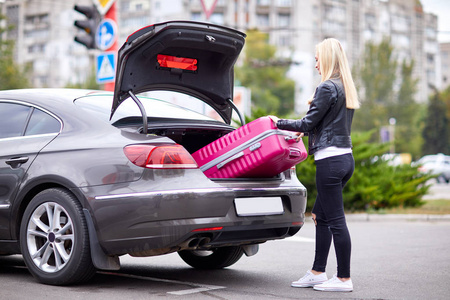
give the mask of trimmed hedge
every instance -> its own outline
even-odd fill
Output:
[[[426,184],[428,180],[435,177],[429,174],[424,174],[419,172],[416,167],[409,165],[391,166],[389,162],[378,158],[388,151],[390,144],[375,143],[369,142],[372,136],[376,132],[371,131],[362,133],[352,134],[353,148],[353,153],[355,160],[355,171],[352,177],[344,189],[344,206],[347,211],[357,211],[376,210],[384,208],[401,207],[414,207],[423,205],[422,197],[427,193],[430,185]],[[315,171],[314,156],[309,156],[307,160],[297,165],[297,176],[307,189],[308,193],[308,202],[307,211],[311,210],[317,195],[317,191],[315,185]],[[305,145],[307,145],[307,138],[303,138]]]

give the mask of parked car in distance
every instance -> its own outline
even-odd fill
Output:
[[[381,160],[386,162],[391,166],[396,167],[405,164],[411,164],[411,154],[409,153],[386,153],[381,156]],[[379,160],[379,159],[378,155],[373,158],[373,162],[375,162]]]
[[[233,130],[230,124],[233,110],[233,66],[244,44],[245,34],[221,26],[192,22],[167,22],[146,27],[131,35],[119,52],[114,92],[61,89],[32,89],[0,91],[0,255],[21,254],[30,273],[43,284],[66,285],[89,280],[97,270],[116,270],[120,268],[120,255],[153,256],[177,252],[187,264],[200,269],[216,269],[230,266],[239,260],[244,253],[248,256],[256,254],[260,243],[292,236],[300,230],[304,222],[306,205],[306,190],[296,176],[295,168],[290,168],[271,178],[231,178],[209,179],[200,169],[190,154]],[[171,92],[183,93],[196,98],[212,107],[223,120],[217,120],[169,102]],[[158,90],[168,91],[166,98],[152,99],[142,93]]]
[[[450,179],[450,156],[440,153],[435,155],[428,155],[424,156],[414,163],[414,165],[418,166],[418,170],[421,172],[437,175],[437,182],[444,182],[449,183]]]

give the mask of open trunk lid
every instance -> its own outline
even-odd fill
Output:
[[[184,93],[200,99],[216,110],[226,123],[230,124],[233,104],[234,65],[244,44],[245,34],[235,30],[211,24],[186,21],[173,21],[153,25],[143,28],[130,35],[118,53],[118,58],[114,96],[111,114],[111,118],[118,107],[125,99],[139,93],[155,90],[166,90]]]

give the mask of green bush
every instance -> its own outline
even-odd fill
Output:
[[[389,144],[374,143],[368,142],[375,131],[370,131],[352,135],[353,147],[353,153],[355,160],[355,171],[352,177],[344,189],[344,206],[347,211],[358,211],[397,207],[413,207],[423,205],[422,198],[427,192],[430,186],[425,183],[434,176],[421,173],[416,168],[409,165],[391,166],[388,161],[377,159],[389,150]],[[308,193],[308,202],[307,211],[311,210],[317,195],[317,191],[315,185],[315,171],[314,156],[309,156],[307,160],[297,165],[297,176],[307,189]],[[307,142],[307,138],[303,138],[306,146]]]

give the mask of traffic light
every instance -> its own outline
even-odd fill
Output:
[[[89,49],[96,49],[95,37],[98,25],[101,19],[100,15],[95,6],[96,5],[89,6],[85,6],[75,5],[74,10],[86,16],[88,18],[85,20],[77,20],[73,23],[76,27],[81,29],[87,33],[80,36],[76,36],[74,39],[75,41],[84,45]]]

